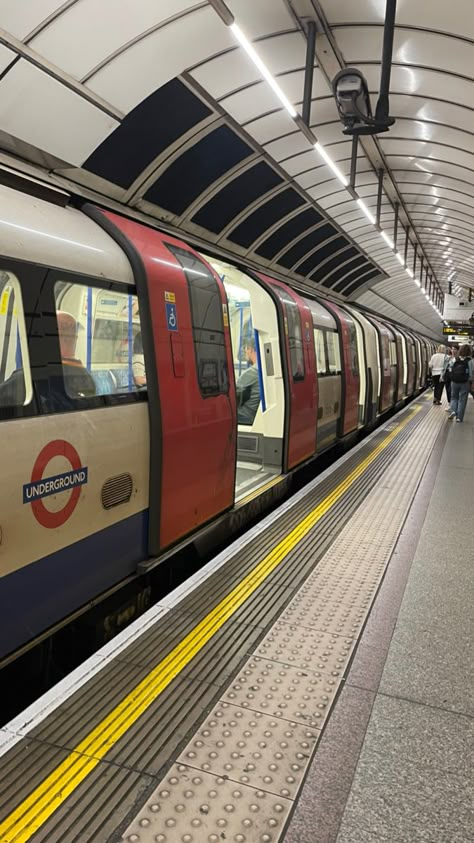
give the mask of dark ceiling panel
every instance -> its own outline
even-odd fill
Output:
[[[311,280],[320,282],[330,273],[331,273],[347,260],[348,260],[359,252],[353,247],[347,247],[338,254],[334,256],[323,264],[319,266],[311,276]]]
[[[338,251],[348,244],[345,237],[339,236],[329,242],[324,244],[312,254],[301,264],[295,269],[295,273],[304,277],[308,275],[319,264],[331,256],[334,252]]]
[[[354,271],[357,270],[359,275],[372,266],[363,255],[358,255],[341,269],[343,279],[334,284],[335,277],[332,277],[331,282],[331,288],[340,293],[346,285],[347,286],[350,280],[347,276]]]
[[[335,235],[338,231],[331,225],[327,223],[320,226],[315,230],[303,237],[288,250],[278,259],[278,263],[288,269],[292,267],[296,262],[300,260],[310,251],[329,238]],[[344,240],[342,245],[347,242],[344,238],[340,238]]]
[[[150,202],[154,203],[177,215],[181,215],[201,193],[229,170],[251,155],[254,151],[242,139],[225,124],[208,134],[188,149],[168,167],[155,183],[151,185],[144,198]]]
[[[278,220],[282,219],[298,207],[304,204],[305,200],[299,193],[292,188],[286,188],[253,212],[244,220],[228,235],[228,239],[240,246],[247,248],[269,228],[275,224]]]
[[[192,219],[193,222],[217,234],[221,232],[233,219],[255,200],[280,184],[284,180],[266,163],[261,161],[223,187],[206,205],[202,207]]]
[[[344,294],[346,295],[350,295],[354,292],[363,284],[365,284],[377,276],[381,275],[381,271],[376,267],[366,274],[361,269],[361,273],[357,275],[356,281],[354,281],[345,289]]]
[[[307,229],[321,222],[324,218],[313,208],[308,208],[293,217],[281,226],[257,248],[256,253],[269,260],[270,260],[286,245]]]
[[[211,110],[179,80],[175,78],[151,94],[128,114],[118,128],[108,136],[90,156],[83,165],[85,169],[127,189],[155,158],[180,137],[211,114]]]

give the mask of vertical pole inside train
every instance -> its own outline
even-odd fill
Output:
[[[87,290],[87,309],[86,332],[86,367],[89,372],[91,369],[91,362],[92,340],[92,287],[89,286]]]
[[[132,366],[133,362],[133,298],[130,293],[128,296],[128,391],[131,392],[133,388],[133,370]]]

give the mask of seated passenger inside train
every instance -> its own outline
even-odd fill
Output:
[[[260,402],[260,394],[259,375],[257,365],[257,355],[255,345],[255,339],[252,337],[246,341],[245,352],[246,360],[250,365],[237,380],[236,384],[238,415],[238,423],[245,425],[252,425]]]
[[[142,336],[141,331],[139,331],[134,338],[133,346],[132,367],[133,378],[136,387],[141,388],[146,387],[146,376]]]
[[[57,316],[59,337],[63,371],[66,392],[70,398],[82,398],[96,396],[96,391],[95,383],[92,376],[80,360],[75,357],[79,326],[72,315],[63,311],[58,311]]]

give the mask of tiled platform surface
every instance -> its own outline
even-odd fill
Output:
[[[474,402],[470,400],[463,425],[449,423],[447,439],[434,452],[393,559],[371,615],[360,646],[333,715],[319,745],[285,838],[285,843],[453,843],[472,843],[474,836]]]

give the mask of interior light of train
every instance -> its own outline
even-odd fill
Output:
[[[363,201],[362,199],[358,198],[357,203],[365,215],[374,226],[376,221],[374,216],[366,205]]]
[[[338,166],[334,163],[328,154],[323,146],[318,142],[315,143],[315,148],[325,162],[331,169],[336,176],[342,184],[346,187],[348,186],[349,182],[347,178],[341,171]]]
[[[237,24],[233,23],[230,28],[236,38],[253,62],[259,71],[270,86],[281,102],[293,118],[297,117],[297,112],[293,106],[289,101],[276,81],[264,63],[260,58],[254,48]]]

